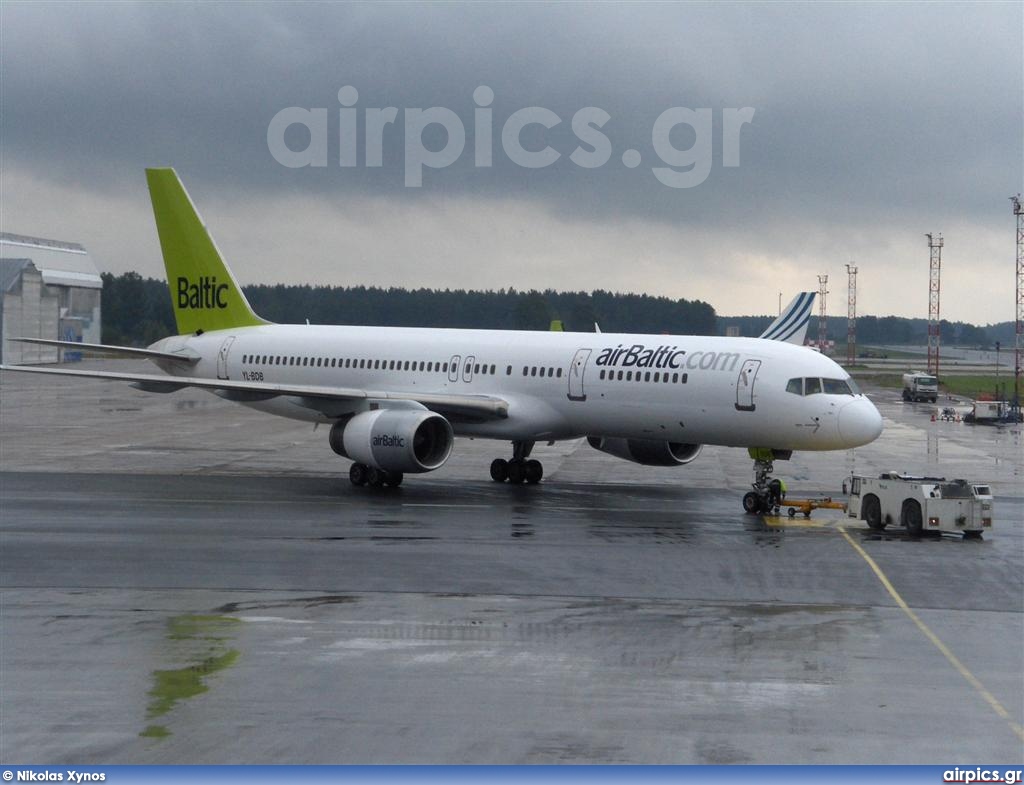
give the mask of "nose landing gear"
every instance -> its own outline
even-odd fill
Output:
[[[791,453],[769,449],[751,448],[747,451],[754,460],[754,481],[752,485],[752,490],[744,494],[742,502],[746,514],[773,513],[778,514],[782,499],[782,484],[777,480],[769,479],[774,469],[774,458],[788,459]]]
[[[503,482],[507,481],[513,484],[521,484],[525,482],[529,484],[535,484],[540,482],[543,476],[543,466],[538,460],[528,459],[534,445],[532,441],[518,441],[513,443],[513,456],[511,460],[495,459],[490,466],[490,477],[496,482]]]

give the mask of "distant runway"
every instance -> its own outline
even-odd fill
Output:
[[[953,758],[1023,762],[1020,726],[1024,720],[1024,543],[1019,432],[931,422],[926,409],[879,394],[888,429],[879,442],[850,454],[799,455],[779,468],[796,491],[836,493],[846,471],[934,470],[991,481],[998,497],[995,531],[982,542],[869,534],[861,524],[823,516],[806,522],[744,516],[738,503],[751,471],[743,451],[707,449],[698,462],[676,470],[652,470],[617,461],[578,443],[537,449],[549,472],[540,487],[516,487],[485,482],[487,464],[504,446],[459,440],[450,466],[383,493],[353,488],[339,476],[346,465],[326,448],[326,433],[252,413],[197,392],[151,397],[113,384],[72,385],[5,375],[0,393],[0,639],[2,643],[0,761],[81,762],[420,762],[932,763]]]

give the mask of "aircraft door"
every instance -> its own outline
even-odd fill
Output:
[[[449,382],[456,383],[459,379],[461,355],[455,355],[450,358],[448,377]]]
[[[230,348],[232,344],[235,340],[235,336],[229,336],[223,342],[219,350],[217,361],[217,378],[225,380],[229,379],[227,361]]]
[[[586,366],[592,351],[591,349],[582,348],[577,350],[570,365],[568,377],[568,399],[574,401],[586,401],[586,396],[584,386],[584,378]]]
[[[757,360],[745,360],[740,370],[736,385],[736,409],[742,411],[754,411],[756,407],[753,396],[754,385],[761,361]]]
[[[466,356],[463,368],[463,375],[462,377],[464,382],[468,383],[472,381],[473,373],[473,365],[475,361],[475,356]]]

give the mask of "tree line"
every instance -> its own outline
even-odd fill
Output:
[[[596,322],[604,332],[724,335],[734,325],[742,336],[759,336],[775,317],[771,316],[721,317],[703,301],[610,292],[602,290],[587,293],[507,289],[488,291],[261,284],[242,288],[254,311],[271,322],[355,325],[529,330],[548,330],[553,320],[560,320],[567,331],[592,332]],[[145,346],[176,331],[167,282],[144,277],[133,271],[116,276],[103,272],[102,318],[104,343]],[[892,317],[860,316],[857,321],[857,344],[927,344],[927,320]],[[981,327],[964,322],[941,322],[942,343],[991,348],[998,339],[1006,349],[1013,346],[1014,324],[1009,322]],[[846,345],[846,317],[827,317],[827,335],[839,345]],[[817,316],[812,317],[808,337],[817,337]]]
[[[714,335],[717,325],[715,310],[706,302],[633,294],[622,294],[598,290],[588,293],[506,289],[491,291],[318,286],[277,284],[242,287],[246,297],[256,313],[272,322],[353,325],[530,330],[548,330],[553,320],[560,320],[567,331],[593,332],[595,323],[605,332],[664,333]],[[102,308],[103,336],[104,342],[144,345],[176,332],[168,286],[161,280],[141,277],[138,273],[130,272],[117,276],[104,272]]]

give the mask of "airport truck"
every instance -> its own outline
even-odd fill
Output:
[[[910,402],[924,401],[935,403],[938,395],[938,382],[937,377],[918,371],[913,372],[902,375],[903,385],[902,400]]]
[[[905,475],[895,472],[886,472],[877,477],[854,475],[850,478],[850,491],[846,517],[865,520],[870,528],[881,531],[891,524],[903,526],[909,534],[917,536],[926,531],[960,533],[966,538],[980,536],[982,532],[991,529],[993,513],[993,498],[989,486],[960,479],[950,480],[943,478]]]

